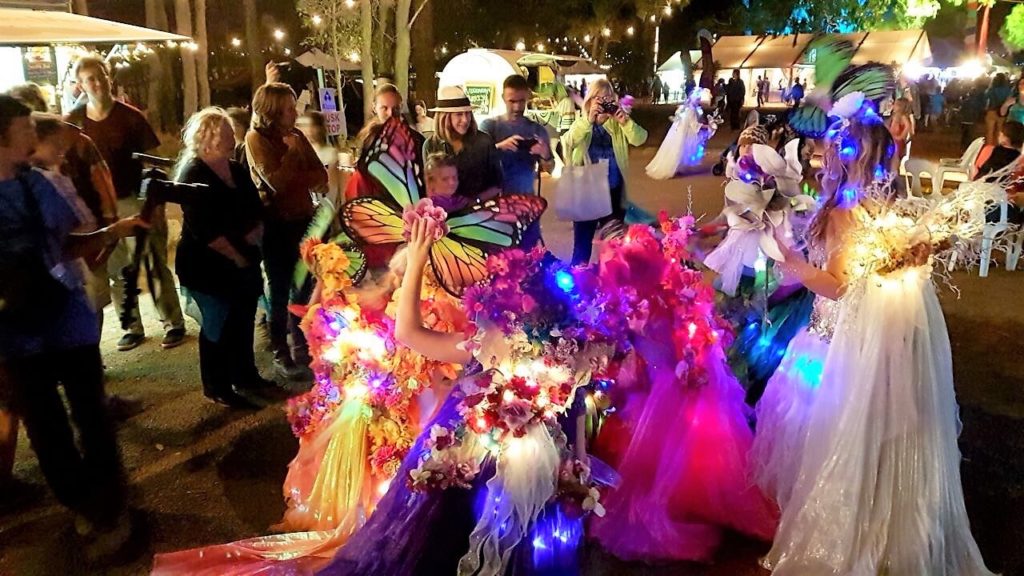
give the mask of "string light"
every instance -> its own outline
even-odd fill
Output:
[[[515,50],[520,51],[524,51],[526,47],[525,43],[523,40],[519,40],[515,45]]]
[[[586,34],[583,38],[583,41],[587,43],[591,42],[591,38],[590,34]]]
[[[322,19],[320,15],[314,14],[311,19],[312,22],[314,26],[320,26],[322,22]]]
[[[635,30],[634,26],[630,25],[626,30],[627,35],[629,36],[633,36],[635,32]]]
[[[601,32],[603,37],[610,37],[611,33],[611,29],[607,27],[604,27]]]
[[[273,35],[275,39],[280,41],[280,40],[284,39],[285,35],[285,32],[280,29],[275,29],[273,33]]]
[[[236,48],[241,46],[242,42],[239,38],[235,37],[234,36],[231,40],[231,42],[232,46],[236,47]]]
[[[345,5],[346,7],[351,9],[352,8],[355,6],[355,1],[353,0],[345,0]]]

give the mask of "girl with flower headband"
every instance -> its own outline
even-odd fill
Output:
[[[597,493],[589,487],[589,459],[581,442],[574,442],[583,427],[583,397],[575,393],[599,367],[605,348],[588,344],[587,329],[574,319],[573,307],[581,302],[555,292],[574,282],[594,286],[593,278],[584,271],[571,271],[533,253],[512,250],[488,259],[492,280],[468,289],[463,303],[479,325],[469,341],[463,335],[440,332],[425,326],[418,302],[424,269],[440,223],[426,215],[410,218],[407,264],[397,311],[395,334],[402,343],[434,360],[466,366],[465,375],[411,449],[393,483],[364,527],[351,537],[322,575],[435,575],[572,574],[578,572],[577,549],[582,537],[582,519],[567,517],[559,502],[571,499],[577,509],[601,511]]]
[[[842,119],[830,131],[821,180],[823,200],[805,235],[811,259],[783,242],[784,259],[776,263],[785,276],[796,279],[817,294],[810,327],[795,339],[757,407],[758,423],[754,454],[760,465],[758,483],[777,498],[783,513],[774,546],[762,563],[777,576],[916,574],[935,576],[990,575],[971,535],[960,482],[957,409],[952,380],[950,347],[942,313],[930,277],[933,251],[940,249],[926,227],[922,233],[904,234],[901,227],[907,219],[893,213],[900,204],[888,188],[897,163],[894,141],[869,102],[855,94],[838,101],[831,111]]]

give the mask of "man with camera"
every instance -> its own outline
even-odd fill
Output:
[[[138,198],[142,176],[142,164],[131,155],[151,151],[159,146],[159,140],[144,115],[138,110],[113,98],[110,78],[105,62],[97,56],[83,56],[75,65],[75,78],[88,97],[87,103],[77,107],[69,113],[67,120],[78,126],[95,142],[111,171],[118,200],[118,212],[124,214],[134,214],[140,210],[141,202]],[[154,214],[147,247],[153,262],[152,272],[158,288],[155,295],[158,312],[164,325],[165,333],[162,343],[164,349],[176,347],[184,341],[185,326],[174,278],[168,264],[168,230],[165,216],[161,208]],[[122,277],[122,269],[130,263],[132,251],[127,242],[121,242],[110,256],[108,270],[112,278],[112,298],[120,318],[126,283]],[[136,304],[133,313],[134,321],[117,344],[118,350],[130,350],[140,345],[145,338],[140,314]]]
[[[539,193],[538,180],[538,167],[550,173],[554,166],[554,159],[548,141],[549,136],[544,127],[524,115],[532,94],[525,77],[515,74],[505,78],[502,96],[507,112],[502,116],[486,119],[481,124],[481,130],[489,134],[494,140],[499,153],[503,172],[503,192],[507,194],[519,193],[526,194]],[[520,245],[525,249],[532,248],[542,240],[539,219],[525,230]]]
[[[27,168],[37,141],[30,109],[8,95],[0,95],[0,361],[4,376],[0,383],[0,400],[22,419],[43,473],[59,502],[76,513],[75,529],[87,541],[86,556],[94,560],[116,553],[132,534],[126,510],[125,481],[113,424],[107,415],[97,320],[85,291],[81,270],[74,262],[79,258],[91,258],[104,252],[145,223],[133,217],[86,234],[71,233],[81,222],[69,203],[40,172]],[[63,386],[71,418],[57,388]]]

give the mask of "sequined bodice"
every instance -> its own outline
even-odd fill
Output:
[[[839,314],[839,302],[822,296],[816,296],[814,301],[808,326],[808,330],[826,342],[831,342]],[[825,250],[813,244],[809,252],[810,262],[818,268],[824,269],[827,259]]]
[[[814,301],[808,327],[808,330],[826,342],[830,342],[834,334],[839,312],[839,302],[821,296],[817,296]]]

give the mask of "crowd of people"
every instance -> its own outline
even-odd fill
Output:
[[[256,369],[253,333],[262,308],[277,378],[310,383],[310,391],[288,402],[288,419],[300,442],[284,485],[287,511],[275,535],[156,556],[153,574],[578,574],[584,534],[621,559],[633,561],[710,561],[730,530],[774,544],[762,564],[778,575],[839,574],[989,575],[970,530],[961,488],[950,346],[930,271],[948,239],[910,234],[904,245],[878,236],[901,202],[892,185],[915,127],[913,102],[930,101],[930,86],[900,88],[888,122],[862,93],[835,105],[839,117],[825,138],[818,202],[799,193],[809,172],[803,138],[791,128],[740,124],[747,89],[736,71],[723,89],[728,120],[739,136],[730,153],[723,215],[697,232],[692,217],[629,220],[629,155],[649,137],[612,83],[599,79],[580,89],[581,111],[557,141],[525,114],[532,92],[526,77],[511,75],[501,87],[505,113],[478,124],[464,88],[442,85],[432,108],[416,100],[410,121],[401,91],[386,82],[375,87],[372,116],[358,137],[360,160],[346,183],[318,114],[298,115],[294,89],[276,80],[272,65],[247,110],[206,108],[187,118],[173,170],[155,183],[172,191],[184,214],[173,273],[168,263],[168,225],[163,208],[141,200],[144,155],[161,146],[142,112],[114,99],[105,62],[87,55],[74,68],[86,100],[64,118],[50,115],[30,85],[0,97],[0,457],[8,453],[21,418],[50,489],[70,511],[92,561],[111,557],[126,543],[133,529],[99,345],[103,308],[112,300],[124,333],[116,347],[127,351],[145,343],[136,290],[138,256],[148,254],[165,349],[186,342],[183,308],[197,316],[201,388],[208,399],[235,409],[258,408],[280,387]],[[772,333],[772,366],[753,402],[727,359],[752,325],[721,312],[701,264],[736,282],[732,289],[757,289],[757,276],[770,269],[777,300],[803,304],[790,334]],[[546,251],[539,221],[541,173],[555,169],[557,153],[569,167],[601,166],[607,215],[574,221],[572,259],[563,263]],[[1001,100],[993,149],[979,177],[990,176],[1017,159],[1024,141],[1024,103],[994,80],[991,101]],[[699,161],[713,127],[696,98],[683,104],[659,174]],[[786,207],[750,210],[749,199],[779,195]],[[719,234],[720,245],[704,260],[693,244]],[[771,92],[763,77],[755,88],[760,102]],[[789,97],[800,107],[803,86],[797,81]]]

